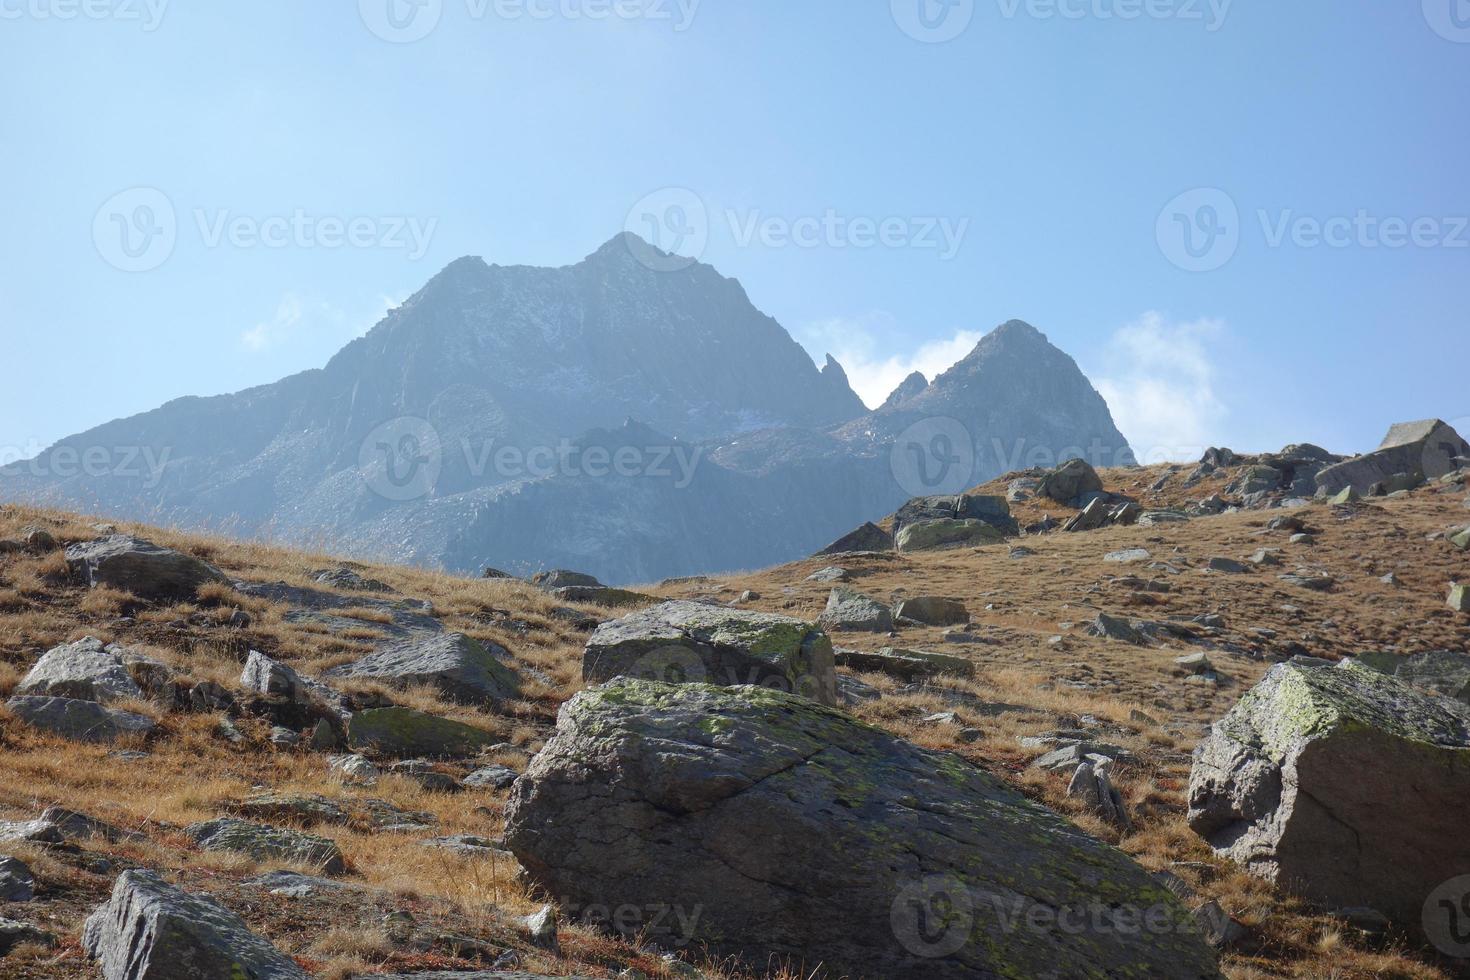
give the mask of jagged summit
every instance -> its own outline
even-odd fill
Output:
[[[885,411],[895,409],[911,398],[916,396],[928,388],[929,382],[922,372],[914,371],[909,375],[892,391],[878,411]]]

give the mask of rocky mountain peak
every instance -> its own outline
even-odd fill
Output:
[[[915,371],[908,375],[890,394],[878,411],[883,411],[897,408],[909,399],[918,395],[928,388],[929,382],[923,373]]]

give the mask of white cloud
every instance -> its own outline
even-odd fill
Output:
[[[301,326],[304,316],[303,305],[299,297],[292,293],[288,293],[281,300],[273,316],[269,319],[258,323],[243,333],[240,341],[246,349],[253,352],[261,352],[276,346]]]
[[[1215,392],[1216,376],[1212,349],[1226,332],[1224,322],[1211,319],[1172,323],[1159,313],[1150,312],[1113,333],[1104,355],[1104,369],[1096,374],[1094,384],[1107,401],[1120,431],[1127,437],[1141,463],[1195,460],[1220,437],[1228,408]]]
[[[842,364],[854,390],[869,408],[877,408],[900,383],[914,371],[920,371],[931,381],[971,352],[984,333],[962,329],[949,338],[925,342],[911,353],[890,353],[892,345],[883,342],[884,335],[897,336],[900,331],[894,318],[889,314],[875,313],[851,319],[834,319],[811,324],[800,330],[802,343],[820,365],[828,352]]]
[[[241,334],[240,341],[243,348],[253,353],[260,353],[277,348],[306,331],[319,331],[331,338],[344,340],[362,336],[391,310],[401,305],[404,300],[386,294],[380,295],[377,309],[364,321],[356,321],[341,310],[327,302],[309,302],[293,292],[284,294],[271,318],[259,322]]]

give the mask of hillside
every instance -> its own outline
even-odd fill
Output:
[[[590,625],[625,613],[510,579],[460,578],[397,565],[352,565],[321,555],[134,525],[119,528],[214,564],[229,581],[205,584],[192,601],[145,600],[105,585],[88,589],[69,568],[62,549],[106,534],[92,518],[10,505],[0,508],[0,538],[23,542],[0,556],[0,691],[12,693],[46,650],[87,636],[128,647],[168,668],[171,697],[124,698],[115,704],[157,722],[154,732],[106,745],[60,740],[6,712],[0,731],[0,833],[35,876],[35,901],[7,904],[2,913],[55,934],[55,948],[25,943],[0,963],[6,977],[95,977],[78,944],[82,924],[125,868],[150,867],[190,891],[212,895],[315,976],[331,977],[488,967],[511,949],[522,969],[551,976],[692,976],[650,948],[563,920],[559,956],[534,944],[520,919],[542,907],[517,879],[514,859],[499,846],[510,790],[455,785],[489,765],[522,772],[553,731],[558,708],[582,687],[582,654]],[[695,599],[817,620],[828,603],[834,565],[854,590],[885,603],[923,595],[960,599],[968,614],[952,628],[898,623],[894,634],[834,632],[835,646],[867,653],[888,646],[937,651],[972,662],[976,676],[909,687],[888,674],[838,671],[856,718],[990,772],[1155,871],[1172,870],[1199,898],[1216,901],[1245,931],[1221,953],[1228,977],[1455,977],[1457,964],[1402,936],[1372,934],[1293,899],[1217,856],[1184,822],[1192,752],[1210,726],[1281,659],[1447,650],[1470,654],[1470,619],[1445,607],[1448,584],[1467,577],[1466,553],[1443,540],[1445,530],[1470,520],[1463,477],[1338,507],[1319,500],[1294,511],[1310,538],[1265,526],[1285,510],[1244,510],[1173,523],[1034,535],[973,549],[815,557],[761,571],[645,586],[618,600],[646,605],[656,598]],[[460,632],[496,650],[521,677],[520,691],[485,708],[453,703],[431,686],[391,687],[365,679],[329,680],[362,711],[390,700],[486,731],[484,747],[426,767],[385,773],[370,787],[328,765],[336,750],[286,742],[281,703],[242,692],[241,669],[253,649],[313,679],[407,635]],[[186,827],[240,812],[334,841],[346,863],[337,885],[261,877],[284,866],[315,875],[313,866],[202,848]],[[1030,767],[1069,729],[1127,751],[1113,775],[1133,822],[1125,833],[1067,795],[1067,776]],[[1247,468],[1227,465],[1186,489],[1176,466],[1102,470],[1104,488],[1154,508],[1179,507],[1235,485]],[[26,840],[23,824],[59,805],[108,823],[115,833]],[[1184,631],[1137,646],[1085,633],[1099,612],[1179,625]],[[284,805],[261,808],[260,795],[320,795],[346,812],[340,821]],[[1076,511],[1032,496],[1012,508],[1021,525]],[[1214,557],[1244,561],[1260,548],[1280,549],[1280,565],[1209,570]],[[1280,578],[1295,571],[1332,579],[1331,591],[1316,591]],[[462,834],[483,839],[457,848],[418,845]],[[1211,669],[1175,662],[1202,650]],[[299,718],[290,737],[311,733],[310,718]],[[711,977],[722,967],[688,954]],[[978,489],[1004,496],[1008,479]]]

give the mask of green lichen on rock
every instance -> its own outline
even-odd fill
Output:
[[[362,710],[354,714],[348,722],[348,742],[354,751],[374,751],[401,758],[470,756],[497,741],[489,732],[455,721],[401,706]]]

